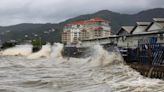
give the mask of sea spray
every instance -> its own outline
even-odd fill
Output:
[[[43,45],[41,50],[35,53],[33,53],[26,58],[30,59],[34,59],[45,58],[49,58],[52,51],[51,46],[50,44],[45,44],[47,45]]]
[[[38,92],[163,92],[164,88],[164,83],[162,80],[146,78],[142,76],[137,72],[128,66],[123,63],[122,64],[122,60],[119,55],[120,54],[116,54],[110,51],[106,51],[100,46],[93,47],[95,48],[92,52],[92,56],[88,58],[71,58],[66,61],[68,62],[60,63],[56,62],[56,59],[60,58],[60,55],[53,54],[54,52],[58,53],[62,50],[56,49],[58,48],[57,44],[54,48],[58,51],[52,50],[51,51],[51,56],[55,56],[53,58],[43,59],[39,57],[39,59],[28,59],[25,57],[16,57],[14,56],[0,57],[0,91],[10,91],[10,90],[14,92],[33,92],[31,91]],[[67,60],[63,58],[59,59],[61,62]],[[92,66],[97,64],[97,67],[92,67]],[[46,46],[51,48],[52,48],[52,46]],[[94,62],[97,61],[97,63]]]
[[[62,59],[62,56],[63,44],[59,43],[54,43],[54,45],[52,47],[52,52],[50,56],[52,58],[57,58],[60,59],[58,58]]]
[[[91,61],[90,59],[91,62],[89,63],[93,66],[105,66],[109,64],[116,63],[122,63],[123,62],[123,58],[121,56],[119,52],[114,52],[110,51],[112,52],[109,51],[109,52],[105,50],[102,46],[98,45],[94,45],[96,46],[93,46],[92,51]]]
[[[19,56],[17,55],[22,56],[27,56],[31,54],[32,52],[32,45],[16,45],[15,47],[9,48],[3,51],[1,51],[1,55],[10,56]]]
[[[54,45],[47,44],[42,46],[42,49],[40,51],[33,53],[32,52],[32,45],[16,45],[15,47],[9,48],[5,50],[0,52],[0,55],[9,56],[25,56],[29,59],[33,59],[46,58],[50,58],[50,57],[54,59],[54,58],[56,59],[60,59],[58,58],[62,59],[62,53],[61,55],[63,48],[63,44],[59,43],[54,43]]]
[[[93,47],[93,50],[91,58],[89,63],[90,63],[92,68],[91,70],[90,77],[98,84],[106,84],[113,90],[110,92],[151,92],[154,90],[158,90],[159,92],[163,92],[161,91],[164,90],[164,87],[163,88],[162,85],[164,86],[164,83],[162,80],[156,79],[151,79],[144,77],[139,73],[123,63],[123,59],[119,53],[120,52],[112,52],[117,50],[108,51],[104,50],[102,46],[98,45],[97,45]],[[159,86],[161,87],[158,88],[157,88],[157,84]],[[158,89],[155,89],[153,88],[155,87]]]

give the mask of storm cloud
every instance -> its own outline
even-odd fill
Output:
[[[0,3],[0,25],[11,25],[21,23],[55,23],[63,21],[66,19],[74,17],[82,14],[86,14],[96,12],[100,10],[109,10],[122,13],[131,13],[129,14],[140,12],[138,11],[154,8],[164,8],[164,0],[1,0]]]

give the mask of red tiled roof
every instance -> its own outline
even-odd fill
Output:
[[[95,18],[93,18],[88,21],[95,22],[105,22],[105,20],[101,18],[97,17]]]
[[[86,24],[88,22],[86,21],[75,21],[77,22],[68,23],[71,24]]]
[[[72,22],[68,24],[86,24],[96,22],[105,22],[105,20],[101,18],[97,17],[96,18],[92,18],[88,20],[80,21]]]

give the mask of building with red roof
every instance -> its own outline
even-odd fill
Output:
[[[69,44],[73,43],[77,43],[82,40],[91,39],[101,37],[110,36],[111,34],[111,28],[108,21],[105,20],[99,17],[95,17],[97,18],[92,18],[88,20],[78,21],[72,22],[65,25],[63,30],[62,37],[62,42],[65,43]]]

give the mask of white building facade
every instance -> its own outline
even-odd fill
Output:
[[[76,44],[81,42],[81,40],[92,39],[102,37],[106,37],[111,35],[111,27],[109,26],[109,22],[101,18],[92,18],[92,19],[81,21],[73,22],[66,25],[65,26],[63,30],[62,37],[62,42],[66,44]]]

